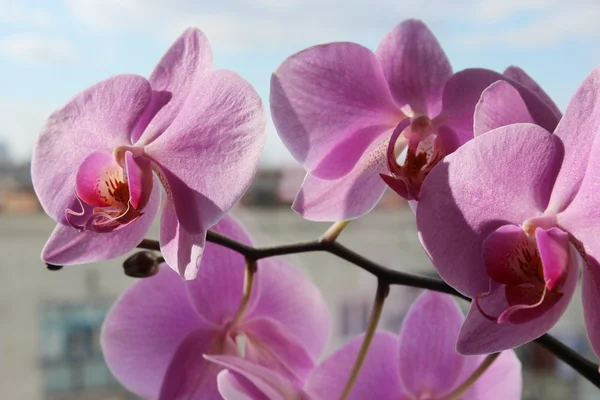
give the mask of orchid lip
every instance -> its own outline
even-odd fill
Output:
[[[136,157],[129,148],[119,147],[111,154],[107,152],[97,151],[88,155],[80,165],[76,175],[76,183],[75,197],[79,204],[80,211],[66,209],[65,218],[67,223],[80,231],[111,232],[129,225],[143,215],[143,211],[149,200],[153,184],[153,176],[151,166],[151,161],[142,156]],[[133,148],[134,152],[143,155],[143,148]]]
[[[561,290],[566,280],[569,262],[569,249],[568,234],[557,227],[546,229],[540,227],[532,228],[537,224],[548,226],[553,224],[553,219],[544,217],[526,221],[524,228],[513,225],[505,225],[490,234],[483,243],[483,260],[490,279],[488,290],[475,296],[475,305],[484,317],[497,323],[522,323],[538,317],[555,304],[563,295]],[[507,304],[497,317],[490,315],[482,304],[482,299],[492,294],[492,281],[499,285],[496,290],[502,290]]]
[[[391,137],[386,155],[391,179],[384,178],[387,184],[401,196],[409,200],[419,200],[420,189],[427,175],[447,153],[443,142],[435,130],[434,121],[423,114],[413,119],[405,118],[395,129]],[[398,164],[396,152],[399,141],[406,150],[406,157],[401,166]]]

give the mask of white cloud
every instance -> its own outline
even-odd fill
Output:
[[[474,0],[459,0],[451,2],[444,0],[372,0],[366,7],[364,1],[348,0],[342,4],[337,0],[234,0],[226,2],[199,2],[195,0],[172,0],[168,2],[160,0],[68,0],[72,15],[86,25],[109,30],[128,30],[143,31],[171,38],[190,26],[196,26],[203,30],[214,45],[235,51],[246,48],[279,48],[290,45],[298,47],[326,41],[339,40],[377,40],[394,25],[407,18],[423,18],[430,22],[446,20],[461,16]]]
[[[12,59],[25,62],[36,65],[45,65],[76,61],[76,53],[71,44],[62,38],[54,37],[49,37],[34,33],[26,33],[24,34],[15,34],[0,39],[0,54]]]
[[[54,15],[46,10],[40,7],[24,5],[22,0],[0,0],[0,22],[8,24],[12,24],[19,25],[23,24],[41,27],[46,27],[54,25],[55,21]]]

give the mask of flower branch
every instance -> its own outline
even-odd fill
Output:
[[[374,275],[381,281],[385,282],[389,285],[401,285],[436,291],[453,295],[468,301],[472,300],[459,293],[439,279],[397,271],[378,264],[349,249],[336,241],[328,242],[317,240],[273,246],[253,247],[210,230],[207,234],[207,241],[226,247],[243,255],[248,259],[257,260],[269,257],[319,251],[328,252],[353,264]],[[533,341],[546,349],[575,370],[594,385],[600,389],[600,379],[599,366],[579,354],[551,335],[545,334]],[[158,250],[158,242],[150,239],[144,239],[137,247],[150,250]]]

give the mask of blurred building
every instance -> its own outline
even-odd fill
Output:
[[[7,160],[0,162],[0,213],[34,214],[41,211],[41,207],[33,189],[30,172],[30,163],[23,163],[15,164]],[[0,153],[2,149],[0,146]]]

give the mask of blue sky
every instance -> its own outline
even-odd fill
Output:
[[[168,46],[186,27],[195,26],[203,30],[212,44],[216,67],[234,70],[252,83],[267,105],[270,74],[289,54],[315,44],[333,41],[354,41],[374,49],[385,34],[404,19],[417,18],[424,20],[439,39],[455,70],[471,67],[484,67],[500,71],[510,65],[519,65],[538,81],[564,111],[571,96],[585,76],[600,64],[600,3],[596,0],[573,0],[569,2],[554,0],[345,0],[68,0],[0,0],[0,140],[9,144],[15,158],[26,159],[30,154],[33,141],[48,115],[75,94],[98,81],[118,73],[135,73],[147,76]],[[292,160],[279,140],[271,123],[263,160],[264,164],[282,164]]]

